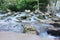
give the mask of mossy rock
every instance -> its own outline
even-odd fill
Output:
[[[25,33],[36,34],[37,34],[37,32],[35,28],[25,28]]]
[[[27,26],[26,24],[24,32],[26,33],[33,34],[38,34],[38,33],[35,27],[30,26],[32,25]]]

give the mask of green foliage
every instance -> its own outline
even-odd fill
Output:
[[[2,3],[1,8],[3,11],[7,11],[7,7],[4,3],[3,5]]]
[[[24,11],[26,9],[34,10],[37,9],[37,1],[33,0],[35,1],[31,0],[16,0],[16,3],[12,5],[8,6],[9,9],[13,11]],[[10,6],[11,6],[11,7],[10,8]]]
[[[40,10],[43,12],[46,12],[47,11],[46,7],[49,3],[49,1],[47,0],[39,0],[40,5],[38,6],[40,6]]]
[[[36,9],[38,8],[38,5],[34,5],[33,8]]]
[[[38,5],[37,6],[37,1],[29,0],[31,1],[26,1],[27,7],[26,9],[35,10],[36,9]]]
[[[37,17],[40,19],[42,19],[44,17],[40,15],[40,16]]]
[[[5,0],[7,1],[3,0],[0,0],[0,6],[2,10],[7,10],[7,8],[11,10],[12,11],[24,11],[26,8],[27,10],[30,9],[32,11],[38,8],[38,2],[37,4],[38,0]],[[43,13],[44,12],[46,11],[46,7],[48,3],[48,0],[39,0],[40,3],[43,3],[41,4],[40,5],[40,9]],[[9,3],[10,3],[10,4],[9,5]]]
[[[41,19],[45,19],[45,15],[39,15],[38,18]]]
[[[13,5],[8,5],[8,9],[10,9],[12,11],[17,11],[18,9],[17,10],[16,5],[12,4]]]
[[[4,0],[0,0],[0,7],[4,2]]]
[[[1,10],[6,11],[7,11],[7,6],[5,1],[4,0],[0,0],[0,6]]]
[[[26,6],[25,1],[23,0],[15,0],[17,1],[13,4],[8,5],[8,9],[12,10],[10,11],[16,11],[14,12],[19,11],[24,11]]]

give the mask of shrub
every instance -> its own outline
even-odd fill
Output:
[[[39,0],[40,5],[38,6],[40,6],[40,10],[43,12],[46,12],[47,11],[46,7],[49,3],[49,1],[47,0]]]
[[[35,10],[37,7],[36,8],[37,4],[37,1],[27,0],[16,0],[16,3],[12,5],[9,5],[8,8],[9,9],[13,11],[24,11],[25,9],[29,10],[27,9],[31,10]]]
[[[0,0],[0,9],[4,11],[7,11],[7,6],[5,0]]]
[[[8,5],[8,9],[10,9],[12,11],[18,11],[17,7],[15,6],[17,5],[12,4],[14,5]]]
[[[5,0],[7,1],[3,0],[0,0],[0,5],[2,9],[2,10],[6,10],[7,8],[11,10],[12,11],[25,11],[23,10],[28,9],[32,11],[38,8],[38,2],[37,4],[38,0],[14,0],[16,1],[12,0]],[[47,10],[46,7],[48,3],[48,0],[39,0],[40,3],[43,3],[41,4],[40,5],[40,9],[43,13],[44,12]],[[9,4],[10,3],[12,4]]]
[[[7,11],[7,6],[4,4],[1,5],[1,10],[6,11]]]

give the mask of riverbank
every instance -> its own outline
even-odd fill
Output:
[[[42,36],[42,38],[34,34],[26,34],[20,33],[8,32],[0,32],[0,40],[55,40],[53,38],[49,38],[45,37],[44,39]]]

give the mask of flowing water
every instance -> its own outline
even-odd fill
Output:
[[[38,20],[37,16],[40,16],[38,15],[40,14],[36,15],[33,13],[28,14],[24,12],[20,12],[16,13],[13,14],[13,12],[12,14],[11,13],[11,12],[9,12],[5,14],[0,13],[0,31],[8,31],[13,32],[22,33],[24,29],[24,24],[25,22],[29,23],[36,28],[36,29],[39,33],[39,36],[42,37],[46,37],[55,38],[55,37],[47,34],[47,32],[46,27],[51,25],[47,24],[45,24],[38,22]],[[57,3],[56,7],[53,7],[52,5],[52,10],[53,10],[56,16],[60,18],[60,2],[57,2]],[[27,16],[28,18],[24,20],[20,20],[22,19],[18,17],[22,17],[20,16]],[[46,17],[48,16],[46,16],[45,15],[46,19],[50,19]],[[10,15],[7,14],[10,14]]]
[[[54,37],[47,34],[47,32],[46,27],[50,25],[48,24],[44,24],[40,23],[36,20],[38,20],[37,16],[39,16],[32,13],[28,14],[30,16],[28,18],[24,20],[20,20],[20,23],[19,21],[17,22],[18,19],[16,18],[19,18],[20,16],[24,16],[28,15],[24,12],[21,13],[17,14],[14,16],[14,15],[6,17],[5,19],[4,15],[5,17],[5,14],[0,14],[1,17],[4,17],[3,19],[0,19],[0,31],[8,31],[13,32],[22,33],[24,29],[24,25],[25,21],[27,23],[29,23],[36,28],[36,29],[39,33],[39,36],[42,37],[50,37],[54,38]],[[29,21],[29,19],[30,19],[30,20]]]

